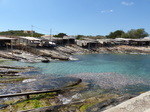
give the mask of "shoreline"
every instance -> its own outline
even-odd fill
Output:
[[[78,49],[74,50],[74,52],[68,50],[68,51],[65,49],[68,49],[68,46],[63,47],[63,49],[61,45],[61,47],[56,49],[56,51],[53,49],[54,50],[50,50],[51,53],[57,54],[58,52],[64,56],[68,57],[72,56],[77,53],[85,54],[98,53],[113,53],[130,54],[150,54],[150,48],[140,47],[125,46],[121,46],[102,48],[97,49],[97,51],[89,50],[85,49]],[[87,109],[82,109],[85,111],[92,108],[96,103],[97,104],[99,104],[96,106],[104,105],[100,103],[103,101],[105,102],[103,103],[108,103],[107,105],[105,111],[110,105],[113,106],[119,104],[123,101],[130,99],[131,96],[126,97],[123,95],[118,96],[118,93],[109,92],[111,93],[107,96],[105,92],[104,93],[102,92],[105,97],[108,97],[108,100],[107,98],[101,101],[101,95],[95,96],[91,96],[87,98],[87,100],[79,102],[83,105],[80,105],[82,108],[86,108]],[[49,53],[49,50],[45,50],[43,54],[41,55],[40,53],[40,59],[43,59],[43,57],[47,56],[46,58],[46,60],[49,56],[51,60],[51,55],[47,53]],[[68,103],[70,104],[60,105],[61,106],[57,109],[63,108],[61,109],[65,109],[67,106],[69,109],[73,109],[72,104],[74,105],[74,103]],[[61,99],[58,99],[64,101],[65,98],[68,98],[65,100],[69,100],[68,95],[69,94],[64,93]],[[82,91],[86,88],[87,90],[88,86],[86,84],[82,83]],[[26,60],[29,59],[35,58],[35,54],[31,54],[34,56],[32,58],[30,56],[32,55],[30,54],[31,55],[25,55],[30,57],[31,58],[27,58]],[[120,96],[124,97],[122,101],[118,100],[118,99]],[[109,102],[113,101],[115,98],[116,104],[110,103]],[[95,92],[94,94],[95,90],[91,91],[93,95],[97,94]],[[76,91],[78,91],[78,86],[80,87],[81,85],[79,84],[75,90]],[[71,92],[72,96],[70,97],[72,97],[75,95],[72,93]],[[98,101],[94,102],[95,99],[98,99]],[[89,93],[87,94],[86,92],[83,94],[89,95]],[[76,105],[77,107],[79,106],[78,102]],[[22,55],[23,54],[24,56],[24,52],[20,54]],[[44,49],[38,49],[41,51]],[[53,110],[55,107],[56,106],[53,106]],[[22,59],[23,59],[23,57],[19,57]],[[100,89],[99,91],[104,91]],[[70,50],[72,47],[69,47]],[[75,49],[76,46],[73,47]],[[87,105],[89,106],[86,107],[86,104]],[[20,51],[15,52],[17,53]],[[10,53],[9,51],[8,55]],[[75,99],[74,99],[75,101],[77,100]],[[81,109],[80,107],[79,111]],[[61,48],[61,53],[60,51]],[[59,103],[61,104],[60,101]],[[82,52],[80,51],[82,50]],[[67,51],[67,53],[65,52]],[[15,56],[17,56],[16,54]],[[62,59],[61,57],[60,59]],[[31,62],[33,62],[32,60]],[[69,91],[71,91],[70,89]],[[92,107],[91,106],[92,103]],[[40,109],[39,107],[38,109]],[[83,112],[82,110],[81,112]],[[69,106],[71,107],[68,107]]]
[[[27,62],[36,63],[40,62],[47,63],[53,60],[63,60],[65,61],[70,60],[74,60],[73,55],[80,54],[91,54],[95,53],[104,54],[112,53],[119,54],[150,54],[150,47],[139,47],[123,45],[120,45],[112,47],[100,47],[96,49],[88,49],[80,47],[76,45],[70,45],[66,46],[59,46],[52,49],[44,48],[34,48],[31,50],[24,50],[14,49],[13,51],[3,50],[0,51],[0,57],[5,59],[9,59],[17,61]]]

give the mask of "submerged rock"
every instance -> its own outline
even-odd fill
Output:
[[[110,88],[116,89],[120,89],[128,85],[132,85],[141,84],[149,85],[150,83],[148,81],[142,80],[139,78],[133,78],[119,74],[115,73],[78,73],[80,74],[75,74],[71,75],[71,77],[75,77],[80,78],[84,81],[88,81],[94,84],[98,85],[102,88],[107,89],[112,89]]]
[[[0,104],[0,109],[1,109],[5,108],[9,106],[8,104]]]
[[[38,80],[36,79],[26,79],[21,82],[25,83],[32,82]]]
[[[46,59],[41,61],[44,63],[47,63],[51,61],[47,59]]]
[[[82,80],[78,78],[64,77],[60,77],[62,78],[50,79],[52,78],[38,79],[31,82],[25,82],[27,83],[13,85],[13,87],[11,86],[8,87],[3,90],[2,90],[0,94],[9,94],[18,93],[30,91],[38,91],[47,90],[62,89],[64,88],[73,86],[79,84]]]

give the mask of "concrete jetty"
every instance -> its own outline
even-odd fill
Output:
[[[149,91],[147,92],[146,92],[138,96],[124,102],[116,106],[102,112],[150,112],[150,91]]]

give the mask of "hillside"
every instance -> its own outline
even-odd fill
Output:
[[[0,35],[7,36],[11,36],[9,35],[14,36],[32,36],[32,31],[28,31],[18,30],[8,30],[10,31],[6,31],[0,32]],[[38,33],[33,31],[33,37],[41,37],[43,34]]]

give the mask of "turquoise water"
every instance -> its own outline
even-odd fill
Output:
[[[85,72],[96,73],[113,72],[125,75],[134,76],[140,77],[146,79],[150,79],[150,55],[137,55],[115,54],[91,54],[87,55],[75,55],[74,57],[78,58],[80,60],[70,61],[56,61],[48,63],[27,63],[15,62],[11,63],[14,65],[25,66],[31,66],[38,67],[40,71],[44,74],[49,75],[56,76],[56,77],[69,75],[72,74],[82,73]]]

